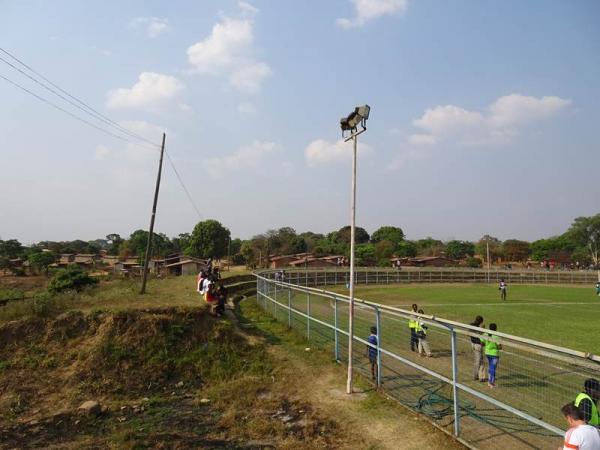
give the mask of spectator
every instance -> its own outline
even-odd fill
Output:
[[[598,429],[585,423],[582,411],[572,403],[562,406],[561,411],[570,428],[565,432],[564,445],[557,450],[600,450],[600,433]]]
[[[227,299],[227,293],[228,295],[227,288],[221,283],[220,283],[216,293],[217,299],[217,305],[215,311],[215,312],[218,318],[219,317],[224,314],[226,301]]]
[[[485,370],[485,366],[483,358],[483,348],[482,343],[480,338],[475,336],[470,336],[472,350],[473,352],[473,378],[475,381],[479,381],[483,382],[486,381]],[[483,328],[483,324],[484,320],[483,317],[478,315],[475,319],[470,325],[475,327],[479,327]]]
[[[584,391],[578,394],[575,400],[574,405],[580,409],[583,415],[585,422],[596,427],[600,426],[600,421],[597,403],[600,397],[600,382],[596,379],[587,379],[584,383]]]
[[[499,361],[499,355],[502,348],[498,337],[489,333],[487,338],[481,338],[481,340],[485,346],[484,352],[488,361],[488,386],[491,388],[495,388],[496,380],[496,372]],[[490,331],[497,331],[497,326],[495,323],[491,323],[489,327]]]
[[[378,345],[377,329],[374,325],[370,329],[371,334],[368,338],[368,343],[372,345],[367,345],[367,356],[368,356],[371,368],[372,380],[376,380],[376,376],[378,368],[377,365],[377,343]]]
[[[417,351],[418,343],[418,339],[416,334],[416,330],[418,322],[417,318],[412,315],[408,322],[410,333],[410,347],[413,352]],[[412,311],[417,313],[418,308],[417,304],[412,304]]]
[[[197,292],[201,294],[202,296],[203,292],[202,290],[203,284],[203,282],[206,277],[206,274],[203,272],[205,271],[200,271],[197,277]]]
[[[600,296],[600,281],[596,283],[596,293],[599,297]]]
[[[432,354],[429,345],[427,341],[427,333],[426,331],[428,327],[424,324],[424,322],[419,318],[417,322],[416,333],[418,340],[418,352],[419,356],[423,356],[432,357]],[[424,314],[424,312],[421,308],[418,312],[420,314]]]
[[[501,300],[505,301],[506,299],[506,291],[507,287],[505,282],[504,279],[500,279],[499,288],[501,299]]]

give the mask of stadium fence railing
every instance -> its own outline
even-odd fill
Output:
[[[557,448],[566,427],[559,408],[573,399],[583,388],[586,378],[600,378],[600,356],[489,330],[355,298],[353,363],[356,370],[370,380],[370,366],[366,349],[371,346],[376,350],[378,365],[375,387],[407,407],[426,415],[435,425],[454,436],[468,447],[482,449]],[[285,272],[285,281],[275,280],[276,271],[256,272],[257,303],[265,311],[305,336],[311,345],[330,351],[333,359],[341,363],[347,362],[349,297],[316,287],[346,283],[348,272],[320,270]],[[484,382],[474,380],[474,356],[470,338],[483,336],[495,335],[503,343],[497,373],[497,387],[491,388]],[[421,320],[427,327],[427,340],[433,352],[433,358],[423,358],[411,350],[408,322],[410,318]],[[357,271],[357,283],[401,283],[407,271]],[[372,325],[377,327],[378,344],[374,346],[367,341]]]

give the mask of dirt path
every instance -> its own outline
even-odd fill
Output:
[[[393,400],[388,399],[376,392],[359,379],[356,384],[356,393],[350,396],[345,393],[346,370],[344,366],[333,363],[325,352],[305,348],[305,344],[293,333],[285,330],[278,324],[267,324],[267,328],[274,327],[276,331],[272,329],[266,331],[263,323],[255,322],[257,329],[276,338],[268,350],[276,362],[277,370],[274,375],[274,384],[284,385],[288,396],[308,402],[322,415],[334,419],[349,436],[343,448],[404,450],[415,449],[465,449],[463,445],[432,425],[427,419],[406,409]],[[252,332],[246,325],[242,329]]]

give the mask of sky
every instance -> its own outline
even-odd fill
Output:
[[[485,235],[532,240],[563,233],[575,217],[600,213],[600,143],[600,3],[594,0],[507,0],[502,2],[413,0],[199,1],[68,1],[0,0],[0,47],[112,121],[109,125],[72,106],[0,59],[0,75],[79,117],[130,142],[124,141],[81,122],[0,77],[0,239],[16,238],[25,243],[47,240],[95,239],[115,232],[127,237],[133,230],[148,227],[159,156],[158,148],[121,133],[112,122],[156,144],[166,132],[166,150],[193,200],[189,200],[169,162],[165,160],[155,230],[172,236],[191,231],[198,220],[218,219],[241,239],[284,225],[302,231],[329,232],[350,223],[351,144],[341,141],[340,119],[362,103],[372,106],[367,131],[359,137],[357,223],[371,233],[381,225],[400,226],[411,240],[426,237],[476,240]],[[33,76],[4,52],[0,57]]]

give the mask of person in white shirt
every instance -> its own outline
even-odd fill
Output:
[[[569,425],[569,429],[565,433],[564,446],[557,449],[559,450],[600,450],[600,430],[593,426],[589,425],[584,421],[583,412],[572,403],[564,405],[561,409],[562,413]]]

